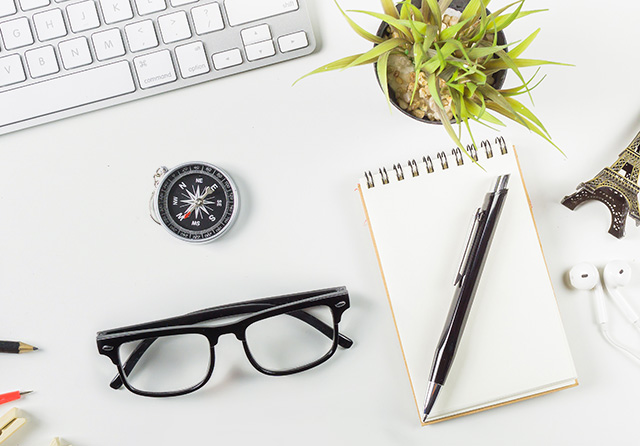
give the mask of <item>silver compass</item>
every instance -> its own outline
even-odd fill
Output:
[[[204,243],[212,241],[220,237],[231,227],[237,216],[239,205],[239,198],[236,186],[230,176],[220,168],[206,162],[188,162],[170,169],[160,167],[154,176],[155,190],[150,201],[150,212],[152,219],[169,231],[174,236],[182,240],[193,243]]]

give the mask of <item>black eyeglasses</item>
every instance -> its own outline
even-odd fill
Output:
[[[109,385],[117,390],[123,385],[132,392],[143,396],[162,397],[183,395],[194,391],[205,385],[212,375],[215,360],[214,347],[221,335],[233,333],[242,343],[249,362],[259,371],[268,375],[287,375],[304,371],[323,363],[334,354],[338,346],[349,348],[354,342],[337,331],[343,312],[350,307],[348,292],[345,286],[267,298],[209,308],[180,316],[131,326],[102,331],[97,334],[98,353],[109,357],[118,369],[118,374]],[[226,318],[234,318],[234,322],[222,321]]]

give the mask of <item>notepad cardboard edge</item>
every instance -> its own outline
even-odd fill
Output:
[[[499,402],[486,406],[465,410],[461,412],[445,416],[424,422],[421,416],[421,409],[409,371],[407,361],[399,331],[380,256],[377,244],[375,238],[362,188],[362,181],[359,181],[357,187],[365,215],[366,222],[370,233],[387,298],[390,307],[395,328],[409,381],[414,398],[419,420],[421,425],[425,426],[499,407],[566,389],[580,385],[577,378],[564,381],[557,387],[535,392],[531,394]],[[518,171],[524,190],[539,246],[547,273],[556,304],[559,308],[556,294],[551,277],[533,212],[533,208],[529,193],[526,185],[515,145],[512,145]]]
[[[469,415],[504,406],[514,403],[527,400],[536,397],[547,395],[562,390],[578,386],[579,384],[577,379],[562,381],[561,384],[556,383],[556,387],[549,388],[546,390],[535,391],[530,394],[519,397],[513,399],[509,399],[486,406],[464,410],[457,413],[432,419],[426,422],[421,420],[422,426],[430,425],[464,416]]]

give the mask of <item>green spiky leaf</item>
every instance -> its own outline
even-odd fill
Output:
[[[544,132],[548,136],[550,136],[547,130],[539,120],[530,110],[517,100],[513,98],[507,97],[506,100],[511,106],[514,111],[527,119],[532,122]]]
[[[444,15],[444,13],[449,7],[452,2],[452,0],[439,0],[438,5],[440,10]]]
[[[375,61],[383,54],[388,53],[393,50],[400,47],[404,46],[406,42],[401,39],[389,39],[375,46],[370,50],[351,62],[348,66],[343,68],[348,68],[359,65]]]
[[[545,65],[573,66],[570,64],[562,63],[543,60],[531,59],[513,59],[514,65],[519,68],[530,67]],[[484,64],[485,70],[492,72],[510,68],[510,67],[504,60],[494,59]]]
[[[509,24],[515,20],[534,14],[547,11],[546,9],[539,9],[541,10],[522,11],[518,13],[514,20],[509,21],[510,18],[503,16],[496,19],[494,23],[495,23],[494,27],[488,28],[491,30],[495,30],[499,31],[505,29]]]
[[[342,69],[346,68],[347,66],[351,66],[352,62],[362,56],[362,54],[358,54],[343,58],[322,66],[308,73],[296,80],[293,84],[294,85],[301,80],[311,75],[330,71]]]
[[[512,58],[516,58],[520,56],[524,50],[526,50],[536,37],[538,33],[542,30],[539,28],[530,35],[523,41],[514,48],[509,51],[509,53]]]
[[[426,3],[431,14],[434,20],[434,25],[435,25],[440,29],[441,27],[442,21],[442,16],[437,0],[423,0],[423,4]]]
[[[427,82],[429,90],[431,95],[435,101],[438,107],[444,110],[444,106],[441,101],[439,90],[437,83],[437,76],[433,74],[429,74],[427,78]]]
[[[376,18],[386,23],[390,26],[394,28],[401,33],[408,39],[413,43],[411,31],[407,27],[402,24],[402,20],[393,17],[388,15],[374,12],[358,10],[350,10],[349,12],[359,13],[371,16]]]
[[[448,27],[441,31],[440,35],[440,39],[443,40],[447,40],[455,37],[458,32],[468,23],[470,19],[468,19],[463,21],[459,22],[455,25]]]
[[[417,23],[424,22],[424,16],[420,9],[419,9],[412,4],[409,4],[409,6],[410,10],[413,15],[413,20],[410,20],[414,23]]]
[[[492,55],[500,51],[505,49],[508,45],[496,45],[498,46],[476,47],[472,49],[468,52],[469,59],[479,59],[487,57]]]
[[[355,32],[362,37],[367,40],[374,43],[381,43],[384,39],[368,32],[361,27],[352,20],[342,9],[338,4],[336,0],[334,2],[348,23]]]
[[[566,156],[564,153],[544,132],[537,128],[534,124],[523,117],[515,114],[509,110],[503,108],[499,105],[494,103],[488,103],[487,107],[501,114],[509,119],[522,125],[526,128],[532,131],[540,136],[553,146],[564,155]]]
[[[387,79],[388,67],[388,60],[391,53],[383,53],[378,59],[376,68],[378,77],[383,91],[391,113],[391,101],[389,93],[388,78]]]
[[[394,18],[399,18],[398,12],[394,1],[392,0],[381,0],[382,7],[385,14]]]
[[[492,29],[496,32],[500,31],[509,26],[512,22],[518,18],[525,0],[521,0],[518,6],[514,12],[508,15],[504,16],[498,16],[495,20],[495,27]]]
[[[476,17],[480,10],[480,8],[484,6],[482,0],[470,0],[470,1],[465,8],[462,13],[460,17],[460,21],[464,21]]]

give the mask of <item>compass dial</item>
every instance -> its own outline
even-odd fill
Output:
[[[220,236],[231,226],[237,214],[238,204],[238,195],[235,185],[229,176],[222,170],[210,164],[201,162],[194,162],[181,165],[169,170],[160,181],[154,199],[154,205],[156,213],[162,225],[178,238],[192,242],[208,242]]]

